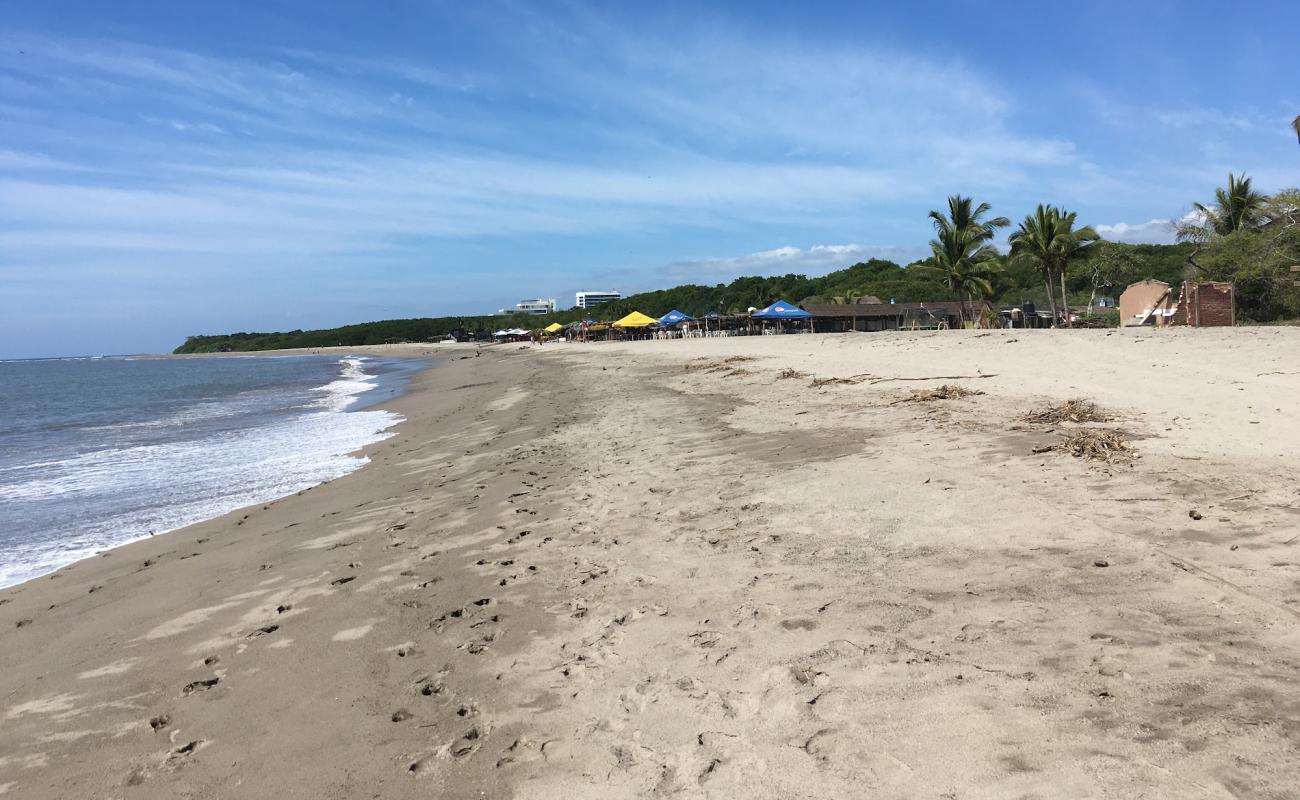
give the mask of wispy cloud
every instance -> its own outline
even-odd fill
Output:
[[[892,260],[898,263],[908,263],[924,255],[923,249],[893,246],[873,246],[857,244],[818,244],[803,248],[788,245],[738,256],[704,258],[683,260],[666,265],[658,271],[662,279],[669,281],[711,282],[746,275],[771,275],[791,273],[817,275],[873,258]]]
[[[206,304],[214,271],[275,276],[263,286],[267,306],[302,304],[302,285],[346,299],[314,300],[347,321],[352,303],[423,313],[503,306],[518,283],[499,279],[504,270],[558,263],[548,281],[597,279],[621,263],[642,282],[715,281],[746,273],[822,272],[876,255],[903,262],[922,255],[929,233],[924,214],[953,192],[975,195],[1015,218],[1040,201],[1067,204],[1089,222],[1174,216],[1226,175],[1238,136],[1263,137],[1277,109],[1216,111],[1136,101],[1111,90],[1080,113],[1031,105],[1021,87],[949,51],[764,31],[693,11],[674,27],[631,25],[606,9],[570,3],[539,8],[524,1],[454,14],[473,43],[463,48],[389,49],[357,37],[304,50],[254,44],[218,51],[206,45],[162,47],[129,37],[73,37],[0,28],[0,276],[51,307],[94,306],[85,275],[125,274],[133,291],[157,293],[182,310]],[[1161,241],[1155,221],[1100,226],[1112,239]],[[407,287],[436,286],[447,307],[431,309]],[[874,242],[768,248],[767,242]],[[1246,165],[1265,183],[1287,173]],[[562,286],[528,288],[559,296]]]
[[[1175,242],[1175,226],[1172,219],[1162,218],[1140,223],[1129,223],[1099,224],[1092,227],[1106,240],[1134,244],[1169,244]]]

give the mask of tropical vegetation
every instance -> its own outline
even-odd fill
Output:
[[[997,229],[1011,224],[1006,217],[984,218],[991,208],[987,202],[975,206],[971,198],[955,195],[948,198],[948,214],[933,210],[928,213],[937,236],[930,243],[933,268],[941,275],[945,286],[959,298],[962,320],[973,319],[970,314],[971,304],[975,301],[985,302],[994,292],[992,280],[1000,265],[1000,254],[992,243]]]
[[[575,308],[542,317],[519,315],[454,316],[380,321],[319,330],[191,336],[175,352],[184,353],[369,345],[400,341],[434,341],[449,335],[483,337],[500,328],[537,327],[589,318],[614,319],[634,310],[660,315],[674,308],[690,315],[740,313],[784,298],[801,304],[824,303],[959,301],[964,319],[974,321],[996,304],[1032,302],[1049,307],[1056,319],[1066,319],[1065,308],[1092,307],[1099,297],[1115,297],[1130,283],[1152,277],[1174,285],[1185,279],[1232,281],[1236,287],[1239,319],[1261,323],[1300,319],[1300,293],[1289,267],[1300,264],[1300,190],[1290,189],[1269,196],[1256,191],[1249,176],[1229,174],[1227,185],[1216,190],[1213,203],[1192,205],[1193,211],[1175,226],[1177,244],[1131,244],[1102,240],[1091,226],[1077,227],[1076,213],[1042,203],[1009,235],[1009,252],[1002,254],[993,241],[997,230],[1010,224],[1005,217],[990,217],[991,206],[960,196],[949,197],[947,212],[932,211],[929,216],[935,231],[930,257],[904,265],[876,258],[822,275],[749,276],[714,285],[689,284],[633,295],[588,311]],[[1097,316],[1114,323],[1114,313]]]
[[[1011,259],[1030,264],[1043,279],[1047,298],[1053,319],[1061,319],[1069,325],[1067,279],[1070,261],[1083,255],[1087,247],[1100,238],[1092,227],[1074,228],[1078,214],[1040,203],[1034,214],[1028,215],[1008,240],[1011,247]],[[1054,277],[1059,278],[1061,290],[1061,308],[1058,313]]]

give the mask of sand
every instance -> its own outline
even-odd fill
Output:
[[[304,493],[105,553],[0,594],[0,796],[30,798],[489,797],[1296,798],[1300,771],[1300,406],[1300,329],[1209,329],[845,334],[532,347],[450,348],[392,407],[407,417],[361,471]],[[1046,448],[1081,427],[1121,431],[1134,458],[1093,462]],[[1103,422],[1028,423],[1023,416],[1069,399],[1092,400],[1113,419]],[[983,392],[942,400],[912,394],[945,384]]]

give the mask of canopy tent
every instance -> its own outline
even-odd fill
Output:
[[[508,331],[503,329],[499,330],[493,332],[493,338],[500,338],[508,335]]]
[[[680,311],[673,310],[658,319],[658,324],[666,326],[674,326],[684,321],[692,319]]]
[[[778,301],[761,310],[754,312],[751,317],[758,319],[799,320],[812,318],[812,314],[787,301],[779,300]]]
[[[563,326],[557,322],[546,327],[544,331],[548,333],[555,333],[563,329]]]
[[[612,324],[615,328],[641,328],[655,323],[656,320],[644,314],[635,311],[622,318]]]

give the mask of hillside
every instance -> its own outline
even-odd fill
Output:
[[[588,317],[613,320],[635,309],[658,317],[674,308],[692,316],[713,312],[739,312],[784,298],[797,303],[849,301],[864,294],[904,302],[947,300],[956,297],[924,261],[902,266],[888,260],[872,259],[817,277],[793,274],[766,277],[749,276],[713,286],[690,284],[636,294],[591,310],[573,308],[542,317],[523,315],[452,316],[376,321],[328,329],[190,336],[174,353],[194,353],[369,345],[401,341],[436,341],[454,332],[482,335],[504,327],[539,327],[555,322],[565,323]],[[1096,287],[1098,295],[1115,294],[1130,281],[1153,277],[1173,283],[1180,279],[1189,245],[1121,245],[1109,243],[1093,257],[1080,259],[1070,285],[1072,301],[1085,302]],[[1042,299],[1043,289],[1040,277],[1034,270],[1008,263],[998,277],[996,302],[1009,303]]]

